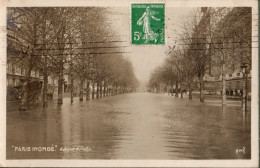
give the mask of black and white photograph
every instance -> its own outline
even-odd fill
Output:
[[[258,149],[258,112],[259,108],[258,89],[258,4],[257,0],[241,1],[228,0],[226,4],[222,1],[189,1],[167,0],[162,1],[102,0],[96,2],[91,0],[61,1],[21,1],[11,0],[1,4],[1,50],[1,106],[0,131],[4,133],[0,143],[0,166],[32,166],[36,167],[63,166],[121,166],[208,167],[257,167],[259,162]]]

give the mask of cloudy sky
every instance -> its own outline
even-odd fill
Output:
[[[108,8],[107,19],[111,26],[111,29],[114,30],[114,34],[119,35],[117,36],[123,40],[126,40],[127,42],[120,45],[126,45],[128,46],[123,50],[130,53],[123,54],[132,62],[134,69],[135,73],[139,81],[144,82],[148,81],[151,73],[156,67],[163,63],[164,59],[166,58],[166,54],[169,50],[169,46],[173,46],[176,42],[176,38],[181,31],[180,24],[182,20],[189,19],[192,14],[197,8],[166,8],[166,45],[131,45],[130,36],[131,38],[130,25],[130,9],[125,7],[118,7],[114,8]]]

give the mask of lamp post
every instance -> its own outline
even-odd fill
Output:
[[[248,91],[247,80],[247,66],[244,62],[241,66],[242,71],[243,75],[243,82],[244,80],[243,90],[242,105],[243,110],[246,112],[247,110],[247,98],[248,96],[247,91],[248,93],[247,89]]]

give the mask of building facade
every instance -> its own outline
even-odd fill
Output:
[[[226,94],[234,92],[242,93],[245,89],[245,80],[242,72],[241,65],[246,63],[247,67],[247,74],[248,78],[247,83],[249,95],[251,94],[251,62],[252,58],[251,47],[252,39],[251,35],[252,21],[252,15],[251,8],[243,7],[236,7],[234,8],[201,8],[202,17],[197,29],[199,31],[200,37],[204,40],[199,42],[205,44],[206,52],[205,57],[207,57],[205,68],[205,73],[203,78],[204,84],[204,89],[209,92],[220,94],[222,93],[222,88],[223,84],[222,80],[225,80]],[[225,77],[222,79],[223,75]]]

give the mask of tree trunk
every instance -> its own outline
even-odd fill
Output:
[[[97,89],[96,94],[96,98],[99,99],[99,82],[97,82]]]
[[[173,92],[174,90],[173,85],[171,85],[171,96],[173,96]]]
[[[82,101],[83,101],[83,89],[84,79],[81,79],[80,84],[80,89],[79,100]]]
[[[175,97],[179,98],[178,97],[178,83],[176,82],[175,95]]]
[[[226,86],[225,73],[223,73],[222,76],[222,106],[226,106]]]
[[[95,83],[96,82],[92,81],[92,99],[94,99],[95,95]]]
[[[73,98],[74,94],[73,96],[74,92],[74,86],[73,75],[71,75],[71,103],[73,102]]]
[[[100,84],[100,98],[102,98],[102,81]]]
[[[60,73],[58,81],[58,104],[63,104],[63,73]]]
[[[87,87],[86,100],[89,100],[90,98],[90,94],[89,96],[90,92],[90,82],[91,81],[87,80]]]
[[[180,83],[180,87],[181,97],[182,99],[183,97],[182,85]]]
[[[192,97],[192,85],[190,79],[189,81],[189,85],[188,83],[189,87],[189,98],[191,101]]]
[[[44,79],[43,84],[43,107],[47,107],[48,103],[47,105],[47,97],[48,85],[48,81],[47,66],[47,54],[44,52],[43,52],[44,60],[43,75],[43,81]],[[46,43],[46,19],[44,19],[44,26],[45,24],[43,31],[42,35],[43,35],[44,42]],[[44,45],[44,50],[42,51],[47,51],[46,50],[46,45]]]
[[[115,95],[119,94],[118,93],[118,87],[116,83],[116,88]]]
[[[104,80],[103,93],[103,97],[106,97],[106,82]]]
[[[27,110],[27,106],[28,92],[28,84],[30,80],[31,71],[32,69],[30,65],[29,66],[27,69],[27,72],[25,77],[25,81],[23,82],[22,89],[21,98],[19,110],[23,111]]]
[[[28,82],[24,82],[22,88],[21,100],[20,104],[20,108],[18,108],[22,111],[28,110],[27,109],[27,105],[28,91]]]
[[[47,107],[48,103],[47,105],[47,95],[48,85],[47,87],[48,83],[48,79],[47,68],[48,67],[44,66],[44,70],[43,75],[44,75],[43,80],[44,78],[43,85],[43,107]]]
[[[200,78],[200,102],[204,102],[204,86],[203,75],[201,75]]]

